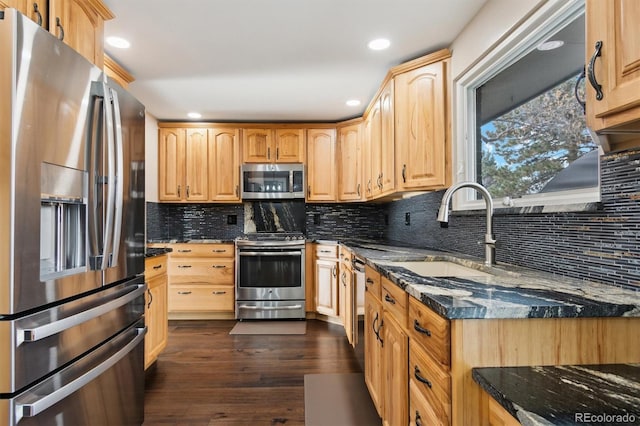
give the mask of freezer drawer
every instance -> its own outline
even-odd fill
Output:
[[[128,282],[108,288],[73,301],[59,305],[14,320],[0,320],[0,345],[3,349],[3,354],[0,358],[0,369],[13,374],[0,374],[0,394],[15,393],[85,353],[139,320],[144,315],[144,299],[145,285],[141,277]]]
[[[87,425],[98,426],[138,426],[143,423],[144,411],[144,378],[143,367],[145,326],[141,323],[133,325],[84,357],[33,387],[10,399],[0,399],[0,423],[12,426],[58,425],[73,426]]]

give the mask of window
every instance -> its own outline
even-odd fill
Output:
[[[583,0],[566,2],[551,2],[550,6],[542,9],[481,60],[456,83],[460,115],[458,134],[468,135],[457,151],[458,162],[464,165],[456,179],[482,183],[491,193],[497,206],[542,206],[563,205],[595,201],[599,200],[599,151],[586,126],[583,107],[577,98],[584,99],[584,43],[585,29]],[[478,194],[470,192],[460,194],[456,202],[456,209],[474,209],[484,204],[476,202]]]

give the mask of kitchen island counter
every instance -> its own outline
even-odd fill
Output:
[[[636,424],[640,419],[640,364],[606,364],[604,365],[584,365],[474,368],[472,372],[473,378],[493,399],[522,424],[541,425],[598,423],[599,424]]]

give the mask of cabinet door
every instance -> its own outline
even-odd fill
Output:
[[[73,48],[90,61],[102,69],[104,60],[104,20],[115,17],[104,4],[98,0],[89,1],[83,0],[50,0],[49,29],[52,33]]]
[[[315,266],[316,301],[316,308],[317,312],[325,315],[334,316],[338,316],[338,262],[332,260],[316,259]]]
[[[167,275],[163,274],[149,280],[146,301],[145,321],[148,331],[145,337],[145,368],[152,364],[157,358],[159,354],[163,351],[167,344],[168,326],[167,283]]]
[[[305,161],[304,149],[305,145],[304,134],[305,133],[303,129],[276,129],[275,134],[275,158],[271,157],[275,162],[286,163],[300,163]]]
[[[383,396],[382,381],[382,344],[377,335],[378,331],[382,329],[382,313],[381,302],[368,291],[365,295],[364,330],[364,368],[365,382],[368,388],[370,395],[378,413],[382,418],[382,400]]]
[[[396,151],[399,155],[396,165],[396,180],[400,188],[411,189],[430,189],[442,187],[446,184],[446,157],[447,137],[445,114],[446,109],[445,88],[445,66],[443,62],[438,62],[398,75],[395,80],[395,117]]]
[[[14,8],[44,28],[48,28],[48,0],[0,0],[0,9],[4,9],[5,7]]]
[[[393,317],[394,316],[383,313],[384,326],[383,371],[385,375],[384,382],[384,391],[383,425],[387,426],[402,425],[408,424],[408,344],[407,335]]]
[[[159,132],[158,157],[159,159],[158,176],[159,180],[159,201],[179,201],[184,199],[185,195],[185,184],[184,180],[185,172],[184,168],[185,160],[185,143],[186,133],[185,129],[167,128],[162,128]]]
[[[394,81],[390,80],[385,86],[380,96],[380,123],[381,121],[380,176],[381,186],[380,191],[381,195],[389,194],[395,190],[395,162],[394,105]]]
[[[371,196],[374,197],[378,196],[381,192],[382,186],[382,136],[380,99],[378,98],[372,107],[367,118],[368,126],[369,149],[370,167],[370,178]]]
[[[362,162],[361,147],[360,124],[357,124],[339,129],[339,147],[338,151],[339,169],[339,200],[346,201],[358,201],[362,199],[363,192],[362,183]]]
[[[208,138],[209,148],[209,176],[210,198],[213,201],[226,202],[240,202],[239,188],[240,168],[240,147],[239,130],[231,128],[215,128],[209,130]]]
[[[186,201],[208,201],[208,134],[207,129],[188,129],[186,132],[186,145],[185,149],[186,157],[185,169],[186,197]]]
[[[640,66],[640,28],[637,23],[640,18],[640,3],[636,0],[588,0],[586,4],[587,28],[587,68],[592,60],[594,61],[593,73],[597,81],[602,87],[602,97],[598,101],[595,89],[587,82],[586,97],[587,118],[589,126],[596,130],[634,120],[640,119]],[[597,42],[601,42],[601,56],[593,59]],[[636,111],[628,111],[634,107]]]
[[[336,171],[335,162],[336,144],[335,129],[309,129],[307,135],[307,151],[308,155],[307,164],[307,202],[322,201],[336,201]]]
[[[273,139],[271,129],[243,129],[243,143],[242,147],[243,157],[243,163],[263,163],[272,162],[272,155],[275,156],[275,152],[272,153]]]

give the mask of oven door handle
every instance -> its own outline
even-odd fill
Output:
[[[300,251],[295,251],[273,252],[251,251],[240,251],[239,250],[238,255],[243,256],[280,256],[284,255],[293,256],[302,256],[302,252]]]
[[[266,306],[244,305],[240,305],[237,307],[241,309],[256,310],[294,310],[301,309],[302,305],[298,304],[297,305],[285,306]]]

